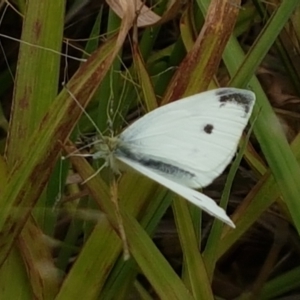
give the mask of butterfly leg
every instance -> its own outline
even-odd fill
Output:
[[[81,184],[84,184],[88,181],[96,176],[106,167],[107,167],[107,163],[106,162],[99,168],[98,169],[98,170],[90,176],[84,180]]]

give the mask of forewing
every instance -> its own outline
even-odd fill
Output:
[[[134,161],[123,157],[118,158],[124,163],[142,174],[148,177],[171,190],[205,211],[209,214],[219,219],[234,228],[235,226],[226,213],[222,208],[218,206],[214,200],[201,193],[197,192],[197,191],[185,186],[181,185],[180,184],[162,176],[162,175],[158,174]]]
[[[128,127],[119,137],[120,143],[116,152],[116,156],[136,161],[158,174],[166,176],[172,180],[191,187],[203,187],[211,183],[225,168],[231,160],[235,152],[242,133],[250,117],[255,100],[255,95],[250,91],[231,88],[221,88],[192,96],[169,104],[152,111]]]

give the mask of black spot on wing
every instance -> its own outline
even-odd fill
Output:
[[[249,113],[250,109],[253,99],[248,94],[244,93],[240,93],[236,92],[232,93],[228,93],[229,90],[225,89],[223,90],[217,91],[216,95],[220,97],[219,102],[222,104],[220,105],[224,105],[227,103],[234,103],[243,107],[246,115]]]
[[[178,167],[168,163],[165,163],[161,161],[150,158],[143,157],[134,153],[133,153],[125,147],[118,147],[115,152],[116,156],[123,157],[139,163],[140,164],[153,170],[159,171],[160,173],[168,175],[173,175],[177,177],[183,177],[191,179],[197,176],[193,173]]]
[[[204,129],[204,132],[208,134],[211,134],[214,128],[215,127],[211,124],[206,124],[203,129]]]

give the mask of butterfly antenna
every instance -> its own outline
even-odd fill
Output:
[[[79,102],[76,98],[74,94],[68,89],[66,84],[63,81],[62,85],[66,90],[71,97],[76,103],[78,106],[82,111],[82,112],[88,119],[97,131],[97,132],[102,140],[104,139],[104,137],[103,135],[96,124],[90,116],[86,111],[85,109]]]
[[[107,129],[108,127],[110,137],[113,137],[114,135],[114,130],[113,126],[114,120],[113,118],[114,114],[114,102],[115,96],[114,96],[113,77],[113,69],[110,73],[110,98],[108,102],[106,114],[107,114]]]

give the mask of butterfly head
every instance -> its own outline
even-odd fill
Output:
[[[101,158],[105,160],[105,164],[106,166],[111,168],[115,173],[119,173],[114,153],[117,148],[119,143],[119,139],[116,137],[107,137],[107,136],[100,139],[99,139],[94,143],[92,151],[94,152],[92,155],[93,159],[99,159]]]

